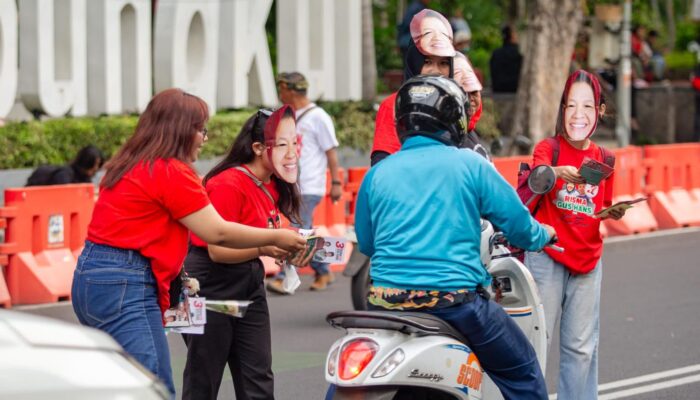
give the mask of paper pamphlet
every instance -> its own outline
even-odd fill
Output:
[[[612,173],[614,169],[606,164],[590,158],[586,156],[583,161],[581,166],[578,171],[579,173],[588,184],[594,185],[598,185],[603,180],[609,177]]]
[[[164,314],[166,322],[165,327],[172,332],[190,334],[203,334],[206,321],[206,314],[205,310],[206,298],[202,297],[188,297],[187,304],[181,303],[175,308],[168,309]]]
[[[347,240],[342,237],[322,237],[323,241],[322,248],[316,250],[312,259],[314,261],[325,263],[341,263],[344,259],[344,253]]]
[[[616,210],[625,210],[633,207],[633,204],[643,201],[647,200],[646,196],[641,198],[633,199],[634,200],[621,201],[609,207],[602,210],[594,215],[599,218],[604,218],[608,217],[611,211]]]

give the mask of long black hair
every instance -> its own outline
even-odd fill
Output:
[[[203,180],[204,186],[212,178],[225,170],[250,163],[255,159],[256,155],[251,146],[256,142],[260,142],[264,144],[264,139],[263,129],[268,117],[270,113],[263,110],[257,112],[246,121],[232,145],[227,155],[215,166],[206,175]],[[277,206],[282,214],[293,223],[300,223],[300,191],[297,183],[292,184],[278,178],[274,174],[270,177],[275,183],[279,196],[278,202]],[[294,117],[293,112],[290,107],[285,112],[282,118]]]

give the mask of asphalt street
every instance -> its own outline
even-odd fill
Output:
[[[671,234],[638,236],[634,240],[616,239],[607,242],[603,259],[604,270],[601,312],[601,334],[599,367],[600,399],[698,399],[700,391],[700,256],[700,230],[695,229]],[[351,308],[348,279],[338,274],[336,282],[325,292],[309,292],[308,287],[311,282],[310,275],[302,276],[303,284],[294,296],[270,295],[273,337],[273,364],[276,398],[280,400],[322,399],[327,386],[324,380],[323,365],[327,349],[342,333],[327,325],[324,318],[329,312]],[[15,307],[24,311],[76,322],[70,303],[48,306]],[[176,386],[181,387],[185,350],[181,337],[173,334],[169,336]],[[547,379],[550,393],[556,393],[558,342],[556,336],[548,358]],[[232,384],[229,376],[224,378],[219,399],[234,399]]]

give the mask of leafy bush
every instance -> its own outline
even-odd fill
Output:
[[[26,168],[35,167],[41,164],[65,164],[73,158],[80,148],[88,144],[95,144],[108,155],[114,154],[133,132],[139,119],[136,115],[54,119],[44,121],[10,122],[0,129],[0,146],[3,150],[3,156],[0,160],[0,169]],[[362,102],[322,102],[321,104],[334,119],[338,139],[342,146],[348,146],[359,149],[370,149],[373,133],[375,112],[372,103]],[[212,117],[208,124],[209,139],[202,152],[202,158],[209,158],[226,153],[244,123],[254,112],[250,109],[221,112]]]

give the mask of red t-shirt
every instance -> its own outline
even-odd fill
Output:
[[[398,137],[395,124],[395,105],[397,93],[393,93],[382,101],[378,110],[375,121],[375,128],[372,151],[370,152],[381,151],[393,154],[400,150],[401,144]]]
[[[274,179],[264,185],[272,196],[274,202],[255,184],[251,178],[235,168],[229,168],[207,181],[206,190],[214,207],[225,220],[259,228],[280,228],[280,218],[277,206],[279,196]],[[192,233],[191,240],[193,245],[201,247],[208,246],[204,241]]]
[[[159,305],[164,312],[169,306],[169,291],[170,283],[180,272],[187,250],[188,229],[177,221],[207,206],[210,202],[199,178],[191,167],[185,163],[175,159],[157,159],[151,167],[144,161],[125,174],[115,186],[109,189],[101,188],[88,229],[87,239],[95,243],[126,249],[136,250],[151,261],[151,267],[157,283]]]
[[[561,246],[566,250],[562,253],[546,248],[546,252],[551,258],[567,267],[572,273],[588,273],[594,268],[602,254],[603,245],[599,229],[601,220],[592,216],[603,208],[611,205],[614,174],[597,186],[586,184],[567,184],[562,179],[558,179],[553,190],[546,194],[536,216],[537,221],[553,226],[557,233]],[[605,161],[598,146],[592,142],[587,150],[579,150],[570,145],[566,140],[558,136],[560,147],[557,166],[569,165],[579,168],[585,156],[603,162]],[[546,140],[541,142],[535,147],[532,165],[551,165],[553,150],[551,144]]]
[[[399,151],[401,146],[396,129],[395,118],[395,106],[397,91],[383,100],[380,105],[375,120],[375,129],[373,142],[373,146],[371,152],[380,151],[386,152],[389,154],[393,154]],[[472,131],[475,127],[482,114],[482,103],[479,107],[469,121],[468,131]]]

